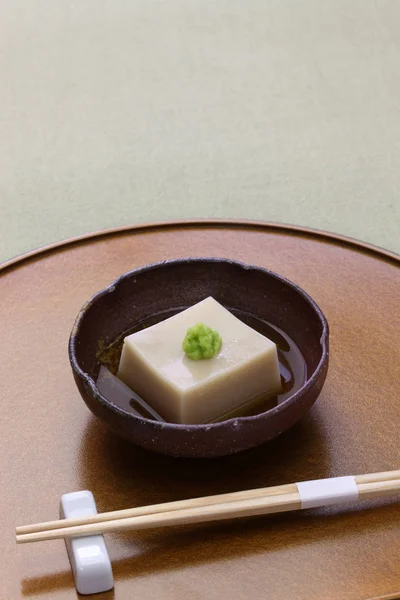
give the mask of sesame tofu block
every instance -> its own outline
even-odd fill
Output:
[[[274,395],[280,391],[281,387],[277,348],[273,342],[242,322],[213,298],[208,298],[168,319],[125,338],[117,376],[127,385],[136,392],[169,422],[185,424],[206,423],[215,421],[263,396]],[[218,331],[222,339],[221,349],[213,358],[198,360],[189,359],[182,350],[182,343],[188,329],[200,322]]]

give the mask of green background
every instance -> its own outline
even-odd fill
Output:
[[[306,225],[355,237],[400,252],[400,3],[396,0],[56,0],[2,0],[0,14],[0,261],[49,242],[107,227],[166,219],[213,217],[257,219]]]

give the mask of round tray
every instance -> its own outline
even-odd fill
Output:
[[[76,593],[63,541],[17,546],[14,541],[14,526],[57,517],[60,495],[85,488],[92,490],[100,511],[324,477],[399,469],[400,382],[400,257],[348,239],[302,229],[258,223],[218,222],[186,222],[134,227],[110,231],[51,246],[2,265],[0,272],[2,306],[1,339],[2,424],[0,466],[4,478],[1,499],[2,579],[0,583],[0,598],[74,598]],[[181,460],[147,453],[114,437],[88,411],[75,387],[67,356],[68,337],[77,312],[88,297],[126,271],[146,263],[187,256],[220,256],[266,267],[298,283],[317,301],[329,320],[331,335],[331,362],[327,382],[317,404],[300,424],[270,443],[240,455],[210,460]],[[226,523],[107,536],[107,543],[114,570],[115,589],[101,598],[155,600],[200,600],[339,599],[397,598],[400,592],[399,567],[400,511],[398,498]]]

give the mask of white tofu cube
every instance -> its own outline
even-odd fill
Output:
[[[169,422],[187,424],[212,422],[262,396],[276,394],[281,388],[277,349],[275,343],[246,325],[211,297],[164,321],[125,338],[117,377],[140,395]],[[183,353],[182,344],[188,329],[200,322],[218,331],[222,339],[221,351],[211,359],[192,360]]]

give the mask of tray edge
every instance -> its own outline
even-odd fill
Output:
[[[126,225],[114,228],[109,228],[69,238],[43,246],[0,263],[0,276],[13,269],[21,266],[27,262],[35,260],[53,252],[62,251],[70,247],[109,237],[130,234],[139,234],[159,230],[203,227],[213,229],[223,228],[259,230],[277,234],[282,233],[293,236],[306,237],[349,248],[391,263],[400,267],[400,254],[391,251],[357,239],[321,230],[295,225],[263,221],[226,219],[191,219],[189,220],[176,220],[155,222],[132,225]]]

